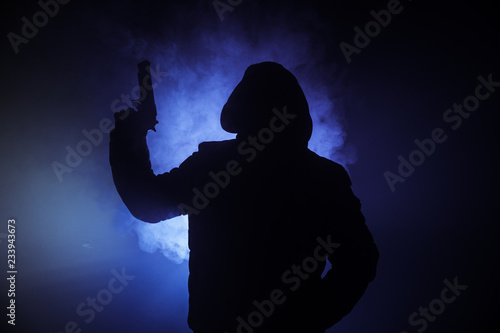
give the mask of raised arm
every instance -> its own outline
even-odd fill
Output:
[[[181,214],[178,205],[184,200],[183,195],[187,184],[183,184],[186,178],[184,174],[189,171],[182,172],[177,168],[168,173],[157,175],[152,171],[146,139],[148,127],[142,124],[141,115],[130,109],[115,114],[115,127],[110,135],[109,158],[114,182],[120,196],[132,215],[138,219],[146,222],[155,223]]]

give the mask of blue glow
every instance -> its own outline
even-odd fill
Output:
[[[234,134],[223,131],[219,123],[220,112],[229,95],[242,77],[245,70],[249,65],[264,61],[274,61],[282,64],[296,75],[307,97],[314,126],[309,148],[320,155],[334,160],[347,167],[356,161],[356,154],[353,147],[344,147],[346,135],[342,125],[342,102],[331,97],[331,92],[338,87],[326,82],[333,82],[328,73],[335,72],[336,64],[323,65],[321,69],[311,61],[310,56],[315,51],[303,46],[310,45],[305,35],[277,30],[260,39],[257,45],[224,33],[209,35],[203,34],[189,45],[174,45],[166,48],[154,56],[153,67],[158,66],[161,71],[168,71],[169,75],[155,88],[155,94],[159,123],[156,127],[157,132],[149,132],[148,141],[153,169],[157,174],[166,172],[177,166],[197,149],[198,144],[204,141],[216,141],[234,138]],[[154,225],[148,224],[132,219],[132,227],[138,236],[141,249],[152,253],[160,250],[167,258],[178,263],[188,259],[187,235],[188,225],[187,216],[182,216]],[[190,54],[182,53],[187,47]]]
[[[136,64],[145,58],[169,73],[155,89],[160,123],[148,137],[155,173],[168,172],[195,151],[201,141],[233,138],[219,127],[219,111],[249,64],[272,59],[295,73],[308,99],[314,124],[311,149],[350,168],[354,193],[361,199],[362,211],[381,254],[376,278],[351,313],[326,332],[417,332],[409,317],[439,298],[444,278],[471,286],[452,304],[447,304],[443,315],[428,324],[428,332],[479,332],[496,327],[496,308],[490,305],[495,296],[496,274],[492,274],[498,258],[498,176],[499,90],[497,86],[456,132],[443,124],[443,113],[475,92],[478,74],[500,82],[496,45],[498,26],[493,5],[470,1],[447,4],[401,1],[402,13],[392,16],[391,22],[348,64],[338,43],[354,43],[356,26],[363,30],[372,19],[371,11],[380,12],[391,2],[307,1],[242,1],[220,21],[211,1],[110,1],[72,1],[59,8],[58,14],[14,53],[6,37],[2,76],[3,107],[0,118],[2,184],[0,248],[7,255],[6,220],[16,218],[16,263],[19,267],[16,295],[17,329],[23,332],[191,332],[186,322],[188,311],[187,219],[182,217],[152,225],[133,219],[116,192],[108,162],[108,132],[79,163],[67,164],[67,146],[74,149],[87,139],[81,132],[99,129],[100,121],[113,118],[112,102],[136,86]],[[443,127],[449,137],[393,194],[383,176],[384,171],[398,172],[398,154],[406,157],[416,148],[414,140],[427,138],[435,127]],[[107,288],[113,271],[123,269],[135,277],[92,321],[76,312],[78,305]],[[23,17],[32,22],[34,14],[43,19],[40,5],[12,1],[4,17],[5,33],[23,34]],[[52,167],[54,160],[70,167],[59,180]],[[2,292],[8,291],[7,279],[2,279]],[[43,1],[47,6],[58,1]]]

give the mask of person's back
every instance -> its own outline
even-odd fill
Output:
[[[251,65],[223,109],[221,123],[226,130],[238,133],[236,140],[201,143],[198,151],[170,173],[135,181],[129,179],[144,167],[145,154],[140,152],[142,162],[132,162],[130,150],[117,148],[127,141],[117,133],[113,133],[110,152],[114,178],[121,196],[133,214],[149,222],[154,222],[183,213],[189,213],[190,274],[189,279],[189,325],[194,332],[322,332],[349,313],[375,275],[378,253],[360,211],[359,200],[351,193],[349,176],[340,165],[319,156],[306,148],[312,129],[307,102],[293,76],[280,65],[273,63]],[[328,256],[334,269],[321,279]],[[282,86],[273,89],[273,79],[281,81]]]

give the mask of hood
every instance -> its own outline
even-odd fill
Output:
[[[231,133],[237,133],[238,137],[245,137],[252,134],[256,134],[264,128],[269,128],[269,123],[276,113],[275,108],[280,111],[286,108],[286,113],[297,116],[286,125],[285,131],[279,133],[280,141],[288,145],[297,145],[306,147],[312,132],[312,123],[306,98],[295,76],[281,65],[274,62],[264,62],[249,66],[246,70],[242,79],[229,97],[221,112],[221,125],[224,130]]]

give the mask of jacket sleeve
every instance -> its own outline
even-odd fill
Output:
[[[379,253],[372,236],[365,223],[365,219],[361,212],[361,205],[359,199],[352,193],[350,180],[344,169],[346,180],[337,190],[333,190],[332,202],[329,206],[331,210],[328,215],[332,218],[330,231],[333,241],[340,244],[327,259],[331,262],[332,267],[322,279],[319,294],[318,322],[321,322],[322,329],[326,329],[339,321],[350,312],[364,293],[368,285],[375,277]]]
[[[184,212],[179,208],[182,203],[189,199],[189,185],[190,173],[194,172],[189,167],[196,153],[186,160],[181,166],[161,175],[155,175],[152,171],[146,139],[146,133],[115,127],[110,136],[109,156],[114,184],[122,200],[133,216],[138,219],[147,222],[154,223],[180,215]]]

